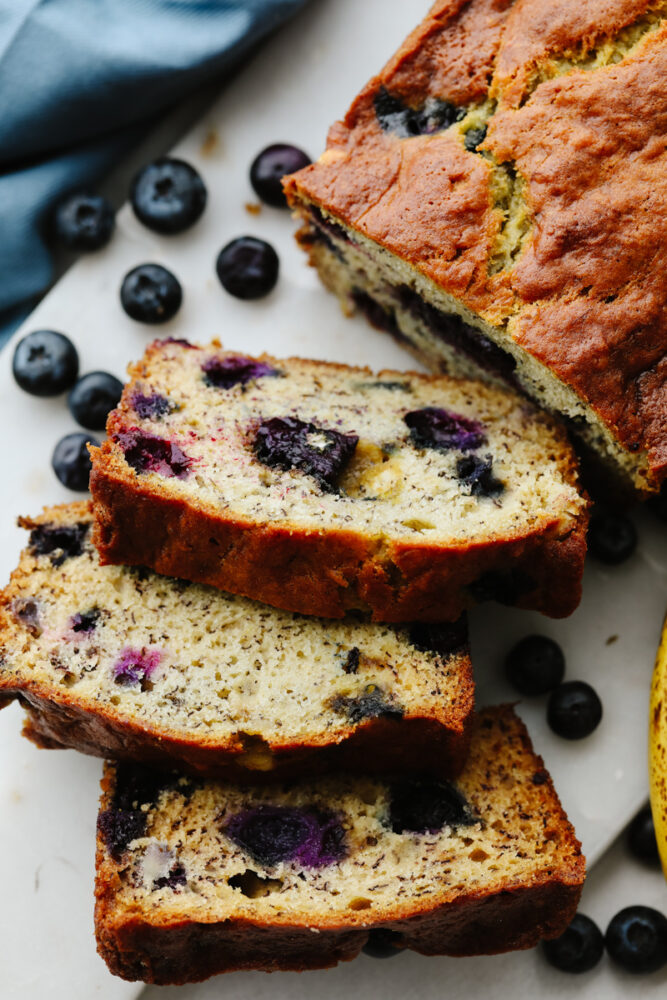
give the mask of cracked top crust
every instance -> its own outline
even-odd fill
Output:
[[[356,98],[345,119],[331,127],[327,150],[319,161],[286,181],[289,199],[312,202],[403,259],[490,324],[507,330],[518,344],[540,360],[589,405],[629,452],[645,453],[654,488],[667,471],[667,260],[663,251],[667,241],[667,42],[666,3],[646,0],[514,0],[440,0],[387,65]],[[383,92],[412,109],[428,108],[434,100],[450,102],[461,114],[454,124],[429,133],[404,136],[380,124],[375,103]],[[528,218],[527,233],[509,225],[518,200],[499,201],[497,177],[508,178]],[[476,153],[464,148],[466,130],[483,122],[488,130]]]

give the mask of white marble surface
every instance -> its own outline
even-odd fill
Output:
[[[117,233],[109,248],[80,262],[61,280],[18,335],[41,325],[63,330],[73,338],[81,354],[82,371],[103,367],[121,376],[128,361],[140,355],[153,332],[128,320],[118,305],[118,286],[128,268],[149,260],[166,264],[180,277],[186,294],[182,311],[161,333],[205,341],[216,335],[232,348],[303,354],[372,365],[406,367],[413,363],[384,335],[370,330],[362,320],[347,321],[307,268],[292,239],[293,226],[287,213],[264,208],[259,216],[247,214],[245,203],[254,199],[246,177],[254,153],[271,141],[295,141],[316,155],[323,146],[327,126],[428,7],[426,0],[408,5],[397,0],[314,0],[310,8],[257,55],[177,149],[198,165],[210,189],[210,205],[194,230],[178,238],[161,238],[140,227],[127,208],[120,213]],[[539,750],[543,753],[591,860],[597,859],[646,797],[646,716],[650,673],[667,596],[667,546],[664,530],[647,516],[639,517],[641,543],[637,555],[615,571],[588,566],[582,607],[566,622],[551,622],[536,615],[487,607],[472,615],[473,647],[481,702],[514,698],[498,666],[512,640],[535,629],[553,636],[566,648],[569,678],[587,678],[599,691],[606,711],[600,729],[586,741],[571,744],[555,738],[544,724],[544,701],[519,706]],[[93,835],[100,764],[70,752],[42,753],[20,738],[20,711],[15,705],[0,715],[0,995],[17,1000],[73,1000],[130,998],[141,988],[112,979],[95,953],[92,926]],[[298,997],[300,992],[326,997],[383,990],[390,997],[533,995],[559,996],[574,986],[530,955],[454,961],[405,956],[383,964],[364,959],[333,972],[275,976],[235,975],[206,986],[181,988],[182,999],[210,997],[222,989],[238,997],[252,994]],[[48,463],[57,438],[76,429],[62,400],[37,400],[19,392],[11,379],[11,346],[0,354],[0,407],[5,431],[0,500],[0,580],[7,579],[23,539],[13,523],[16,515],[73,497],[56,482]],[[265,300],[247,304],[229,298],[218,285],[213,268],[215,254],[228,239],[246,233],[270,239],[280,252],[282,271],[278,288]],[[597,871],[589,889],[590,907],[605,922],[622,903],[638,901],[639,888],[665,907],[665,888],[659,875],[635,873],[619,855],[616,867],[601,867],[619,888],[616,906]],[[620,996],[628,980],[608,971],[574,984],[592,996]]]

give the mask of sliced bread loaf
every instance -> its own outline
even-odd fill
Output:
[[[293,611],[335,617],[357,608],[382,621],[454,621],[468,605],[490,597],[562,617],[579,603],[588,504],[578,491],[576,461],[563,429],[515,393],[469,381],[389,371],[374,375],[371,370],[297,359],[252,358],[221,350],[217,342],[203,349],[183,342],[159,341],[149,347],[143,360],[130,368],[131,380],[108,422],[109,441],[92,450],[95,539],[103,562],[142,564],[163,573],[209,584]]]
[[[443,775],[459,773],[466,755],[473,702],[473,688],[465,623],[399,629],[378,624],[307,619],[210,588],[119,566],[101,566],[89,538],[92,515],[87,503],[50,508],[39,517],[21,521],[31,532],[29,545],[0,600],[0,701],[17,698],[28,708],[27,734],[41,745],[71,747],[94,755],[137,760],[240,779],[250,773],[269,779],[336,768],[421,769]]]
[[[421,777],[382,779],[348,776],[256,789],[155,774],[126,765],[106,767],[98,829],[96,930],[99,950],[113,972],[127,979],[180,984],[235,969],[320,969],[354,957],[367,942],[413,949],[427,955],[479,955],[531,947],[542,938],[560,935],[575,914],[584,878],[585,861],[541,759],[535,755],[524,727],[509,707],[486,710],[476,720],[470,758],[456,785]]]

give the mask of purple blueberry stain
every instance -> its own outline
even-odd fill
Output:
[[[469,487],[472,496],[496,498],[504,492],[504,484],[494,475],[492,459],[489,455],[482,457],[471,455],[464,455],[457,461],[456,474],[462,484]]]
[[[403,418],[410,431],[410,437],[415,446],[445,452],[452,450],[457,450],[465,452],[475,450],[487,442],[483,425],[478,421],[438,407],[427,407],[422,409],[409,412]]]
[[[41,606],[39,601],[34,598],[28,597],[14,599],[11,604],[11,609],[14,616],[24,627],[29,633],[35,637],[39,637],[42,633],[42,627]]]
[[[168,398],[158,393],[144,394],[138,391],[131,396],[130,403],[132,407],[139,417],[143,419],[153,419],[158,420],[173,411],[174,407]]]
[[[452,783],[427,777],[412,777],[395,783],[390,787],[390,796],[388,821],[393,832],[436,833],[446,826],[454,827],[472,825],[478,821],[466,799]]]
[[[357,435],[344,433],[305,422],[295,417],[274,417],[261,423],[254,439],[254,452],[259,461],[268,466],[285,470],[296,469],[313,477],[325,492],[335,492],[337,481],[352,457],[358,442]]]
[[[29,537],[29,550],[34,556],[49,555],[52,565],[57,567],[63,564],[66,559],[79,556],[83,553],[84,544],[90,528],[89,523],[77,523],[73,524],[57,526],[51,525],[39,525],[32,530]]]
[[[138,649],[127,646],[121,653],[112,668],[115,683],[121,686],[130,687],[141,685],[142,689],[153,680],[163,658],[162,650],[144,648]]]
[[[187,477],[192,461],[177,444],[132,427],[129,431],[116,434],[115,439],[123,451],[126,461],[138,474],[154,472],[165,476],[183,479]]]
[[[173,776],[163,774],[134,763],[117,763],[116,770],[115,787],[110,807],[99,814],[97,824],[98,831],[104,842],[112,858],[119,862],[130,843],[144,835],[148,816],[148,809],[156,804],[162,791],[172,786],[174,782]]]
[[[244,386],[249,382],[265,377],[277,377],[283,374],[279,370],[266,363],[242,356],[214,357],[209,358],[201,367],[204,374],[204,380],[211,387],[223,389],[229,389],[239,384]]]
[[[187,875],[184,867],[179,861],[168,873],[168,874],[157,879],[153,883],[153,889],[169,888],[175,890],[187,884]]]
[[[308,868],[317,868],[336,863],[346,856],[345,832],[338,817],[331,813],[314,809],[268,805],[260,805],[254,808],[244,810],[228,820],[224,827],[225,834],[256,861],[265,866],[272,866],[282,862],[297,862]]]
[[[99,608],[93,608],[86,611],[76,613],[70,618],[69,625],[69,630],[73,633],[79,635],[90,635],[95,629],[102,613]]]

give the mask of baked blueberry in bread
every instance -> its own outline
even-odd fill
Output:
[[[569,614],[579,602],[588,504],[578,491],[577,464],[563,428],[514,392],[476,382],[390,371],[375,374],[368,369],[297,359],[253,358],[222,350],[216,342],[204,348],[181,342],[157,341],[130,370],[131,379],[107,425],[109,440],[91,451],[96,543],[103,563],[141,564],[165,574],[206,583],[296,612],[338,618],[353,608],[381,621],[455,621],[470,604],[492,598],[558,616]]]
[[[667,206],[665,197],[667,108],[667,29],[665,0],[468,0],[440,0],[379,74],[361,91],[343,120],[331,127],[326,153],[286,181],[286,195],[304,222],[299,237],[325,284],[338,295],[346,312],[360,310],[376,326],[387,330],[434,370],[477,376],[518,387],[546,409],[564,416],[585,447],[628,491],[657,492],[667,470]]]
[[[418,768],[445,777],[462,770],[469,742],[474,694],[465,623],[395,627],[370,623],[304,618],[208,587],[162,577],[143,569],[101,565],[90,540],[92,515],[87,503],[50,508],[37,518],[21,519],[31,538],[7,589],[0,595],[0,702],[17,699],[27,708],[26,735],[46,747],[71,747],[94,755],[141,761],[240,780],[250,776],[270,780],[340,768],[373,770]]]
[[[237,969],[294,970],[326,967],[354,957],[367,942],[390,936],[396,947],[413,949],[427,955],[478,955],[532,947],[542,938],[559,936],[575,914],[584,878],[585,861],[541,759],[535,755],[524,727],[508,706],[483,711],[476,720],[469,761],[455,784],[422,776],[375,778],[347,775],[270,787],[244,787],[150,772],[128,765],[106,765],[98,827],[96,931],[99,951],[113,972],[128,980],[178,984]]]

